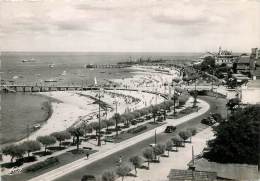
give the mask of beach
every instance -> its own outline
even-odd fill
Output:
[[[131,111],[152,105],[158,104],[164,101],[163,97],[154,93],[142,92],[144,91],[159,92],[163,94],[168,92],[167,87],[163,87],[162,81],[170,82],[172,78],[176,74],[165,74],[154,70],[156,67],[147,68],[139,67],[133,67],[136,74],[130,78],[116,79],[110,80],[119,84],[123,88],[127,88],[132,90],[119,90],[115,89],[109,90],[104,90],[100,92],[98,90],[80,91],[56,91],[35,93],[58,101],[51,101],[51,107],[52,111],[48,120],[41,125],[41,128],[31,133],[29,137],[25,138],[20,141],[29,140],[33,140],[40,136],[48,135],[54,132],[62,131],[79,124],[86,120],[90,123],[91,122],[98,121],[97,115],[98,115],[98,105],[95,101],[98,99],[98,95],[101,94],[101,101],[107,104],[108,110],[101,109],[101,119],[107,119],[113,116],[116,112],[121,114],[126,112]]]

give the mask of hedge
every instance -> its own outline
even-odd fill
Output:
[[[142,125],[140,126],[139,126],[135,128],[130,129],[126,132],[130,133],[135,134],[143,131],[147,129],[147,126],[143,125]]]
[[[55,164],[59,162],[58,158],[54,157],[51,157],[45,160],[32,165],[27,167],[26,169],[25,167],[25,172],[34,172],[39,170],[42,169],[48,168],[50,166]]]

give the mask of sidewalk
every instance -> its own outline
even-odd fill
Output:
[[[167,177],[171,169],[186,169],[188,168],[187,164],[192,160],[192,144],[194,148],[194,154],[197,155],[201,153],[203,149],[206,145],[206,141],[213,138],[213,135],[212,128],[208,128],[198,133],[198,134],[192,137],[192,143],[186,143],[186,146],[183,148],[179,148],[179,152],[170,152],[170,156],[168,157],[161,157],[160,159],[160,163],[152,163],[150,164],[150,168],[149,170],[143,169],[137,169],[137,177],[131,177],[129,176],[124,178],[125,181],[168,181]],[[117,181],[121,181],[121,178],[118,178]],[[135,174],[133,169],[131,173]],[[148,165],[145,162],[144,165]]]
[[[31,179],[29,180],[32,181],[49,181],[54,180],[58,178],[76,170],[90,164],[111,154],[117,152],[135,144],[141,141],[150,137],[154,136],[154,131],[156,130],[158,134],[163,132],[168,125],[173,125],[175,126],[183,123],[189,121],[189,120],[207,112],[210,106],[205,101],[199,100],[198,106],[202,108],[197,112],[188,115],[178,119],[167,119],[165,124],[161,126],[134,137],[122,142],[114,144],[110,144],[102,146],[103,149],[100,149],[100,151],[95,153],[91,155],[91,157],[87,160],[84,158],[80,159],[51,171]]]

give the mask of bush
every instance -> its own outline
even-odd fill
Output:
[[[131,167],[127,165],[122,165],[118,167],[116,171],[117,175],[120,177],[122,177],[122,181],[126,175],[127,176],[130,171],[131,171]]]
[[[115,181],[116,179],[116,173],[115,175],[114,171],[105,171],[102,175],[102,181]]]
[[[37,160],[38,159],[34,156],[28,156],[30,157],[26,157],[18,159],[17,162],[24,162],[22,163],[33,162]]]
[[[54,157],[51,157],[41,162],[39,162],[30,166],[29,166],[25,168],[25,172],[35,172],[41,169],[45,169],[59,162],[58,158]]]
[[[135,128],[130,129],[126,132],[130,133],[135,134],[143,131],[147,129],[147,126],[143,125],[142,125],[140,126],[139,126]]]
[[[197,132],[196,128],[190,128],[186,130],[189,131],[191,134],[193,136],[197,134]]]
[[[10,162],[1,164],[0,167],[5,168],[9,168],[18,167],[24,164],[23,163],[22,161],[17,161],[15,162]]]
[[[188,131],[181,131],[180,130],[179,135],[183,140],[186,140],[192,136],[190,132]]]

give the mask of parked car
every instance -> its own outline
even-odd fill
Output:
[[[167,126],[165,130],[165,133],[171,133],[175,131],[176,130],[176,126]]]
[[[92,175],[83,175],[83,178],[82,176],[81,181],[96,181],[96,177]]]

